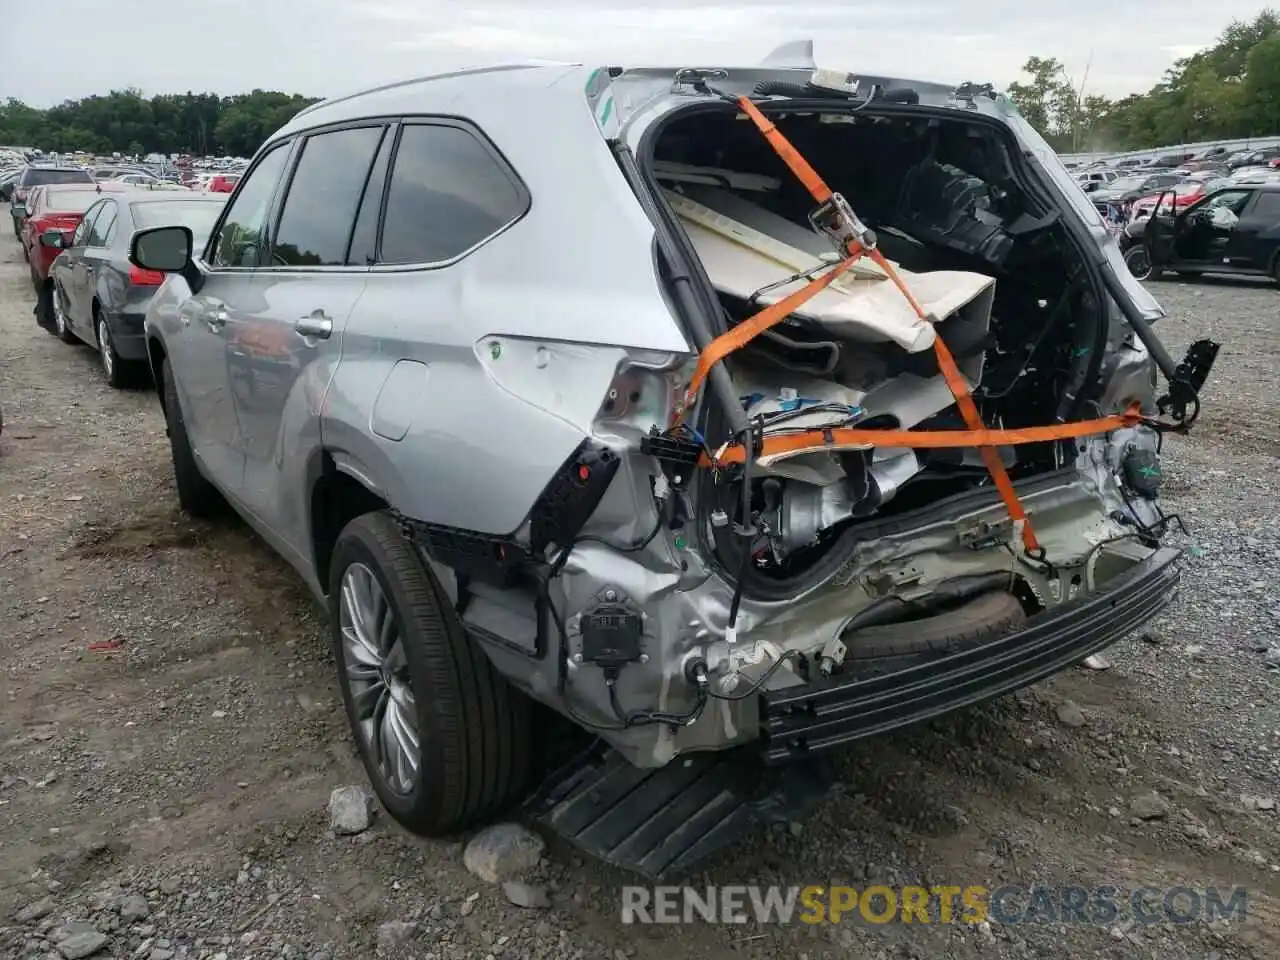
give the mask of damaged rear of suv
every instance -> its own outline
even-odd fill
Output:
[[[1218,345],[1202,341],[1176,366],[1151,331],[1162,310],[1130,276],[1095,210],[1036,133],[993,90],[822,72],[800,43],[749,69],[621,69],[542,64],[457,73],[377,89],[310,107],[270,140],[254,163],[282,148],[250,245],[193,256],[178,227],[143,232],[134,245],[138,265],[176,272],[153,304],[147,326],[185,505],[201,510],[223,495],[293,563],[330,607],[345,703],[370,776],[387,808],[412,830],[439,834],[487,817],[524,796],[530,782],[535,700],[599,739],[544,782],[528,803],[533,815],[605,859],[656,875],[688,867],[758,815],[795,800],[800,776],[833,748],[1003,694],[1076,663],[1143,624],[1175,596],[1178,559],[1159,500],[1161,434],[1190,427]],[[214,373],[172,361],[210,289],[240,336],[282,312],[296,335],[256,394],[238,380],[227,387],[236,422],[198,424]],[[342,250],[310,262],[282,240],[313,140],[375,126]],[[406,232],[436,215],[466,237],[434,257],[396,258]],[[465,135],[414,158],[404,152],[425,126]],[[760,767],[785,768],[783,792],[768,793]],[[252,168],[225,213],[257,186]],[[450,170],[448,150],[471,156]]]

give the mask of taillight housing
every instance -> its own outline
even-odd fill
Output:
[[[131,284],[137,286],[158,286],[164,282],[165,276],[164,272],[143,269],[134,265],[130,265],[129,272],[129,279]]]

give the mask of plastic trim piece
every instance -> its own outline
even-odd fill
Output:
[[[853,674],[760,694],[763,756],[769,765],[809,757],[870,736],[878,735],[995,698],[1045,678],[1116,642],[1151,619],[1176,597],[1180,577],[1178,569],[1179,549],[1165,547],[1107,583],[1105,589],[1032,617],[1025,628],[998,640],[933,661],[868,678]]]

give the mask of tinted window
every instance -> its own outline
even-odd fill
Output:
[[[384,136],[365,187],[363,196],[352,235],[347,261],[351,264],[370,265],[376,262],[377,226],[393,142],[392,136]]]
[[[79,223],[73,236],[73,246],[83,246],[96,219],[103,208],[104,203],[100,203],[88,209]]]
[[[382,135],[382,127],[366,127],[319,134],[307,138],[290,184],[272,247],[271,266],[329,266],[345,264],[347,247],[369,169]]]
[[[94,182],[87,170],[69,170],[28,168],[22,185],[27,186],[40,184]]]
[[[117,215],[117,210],[114,201],[105,201],[101,212],[95,221],[85,245],[92,247],[98,247],[107,245],[108,239],[112,234]]]
[[[1268,191],[1260,194],[1252,215],[1261,218],[1271,220],[1280,220],[1280,191]]]
[[[472,134],[462,128],[440,125],[409,125],[403,129],[393,165],[379,259],[381,263],[426,263],[442,261],[462,254],[522,214],[527,205],[522,191],[496,157]]]
[[[209,258],[211,265],[218,267],[252,267],[258,265],[260,248],[267,225],[271,202],[289,152],[286,144],[275,148],[265,155],[242,186],[221,226]]]

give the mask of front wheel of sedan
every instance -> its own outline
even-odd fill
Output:
[[[383,805],[406,829],[427,836],[448,834],[496,815],[519,798],[530,773],[531,741],[529,700],[509,685],[465,633],[434,578],[388,513],[378,512],[355,518],[341,532],[332,555],[329,596],[332,637],[343,699],[364,766]]]
[[[73,344],[78,341],[76,335],[72,332],[61,292],[55,287],[51,293],[53,320],[53,332],[64,343]]]

